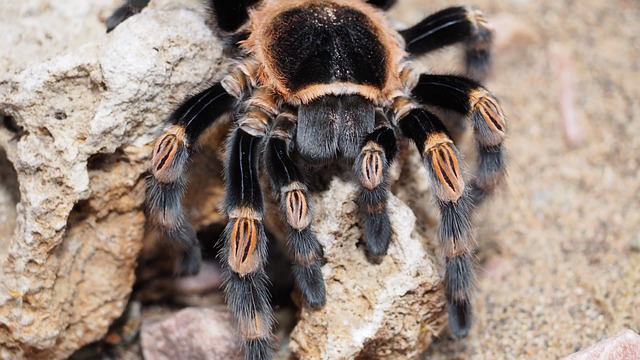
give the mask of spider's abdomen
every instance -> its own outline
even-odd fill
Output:
[[[388,24],[383,14],[377,9],[363,2],[344,0],[292,0],[288,2],[266,1],[265,6],[252,15],[251,35],[246,45],[250,52],[254,53],[262,66],[262,77],[266,84],[282,95],[285,101],[296,105],[305,104],[325,95],[360,95],[376,103],[382,102],[385,96],[398,87],[398,65],[404,53],[395,33]]]
[[[282,13],[270,23],[272,35],[266,48],[273,64],[280,72],[287,88],[294,92],[310,85],[344,82],[369,85],[379,88],[383,87],[388,69],[385,60],[387,56],[386,50],[379,41],[374,27],[367,16],[353,8],[332,3],[311,3],[291,9]]]

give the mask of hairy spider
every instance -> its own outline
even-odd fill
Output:
[[[361,187],[356,198],[364,221],[362,225],[368,254],[375,262],[386,254],[393,231],[386,211],[388,172],[397,150],[396,140],[400,135],[412,140],[421,153],[440,212],[440,242],[446,263],[444,282],[451,330],[459,337],[467,335],[471,322],[471,296],[474,271],[471,259],[470,208],[497,186],[505,173],[502,146],[505,135],[505,118],[499,103],[481,84],[464,76],[421,74],[415,69],[410,57],[460,42],[464,44],[468,76],[485,73],[489,64],[492,29],[479,11],[469,7],[451,7],[438,12],[405,30],[396,31],[382,11],[392,5],[393,0],[243,0],[237,1],[209,0],[217,27],[231,38],[241,55],[235,68],[220,81],[187,99],[171,116],[154,146],[146,203],[149,222],[186,249],[181,263],[187,273],[197,272],[201,256],[195,232],[187,222],[181,204],[185,183],[185,165],[196,141],[222,114],[233,113],[233,126],[227,145],[225,169],[226,191],[224,207],[229,220],[224,232],[221,256],[228,273],[225,288],[226,300],[236,318],[248,360],[272,358],[274,318],[269,302],[265,269],[267,241],[263,224],[264,212],[263,197],[259,182],[261,160],[284,213],[289,234],[288,244],[294,261],[293,273],[305,301],[313,308],[323,307],[326,299],[321,269],[323,250],[312,229],[313,210],[303,168],[347,164]],[[477,155],[477,173],[467,187],[463,178],[461,157],[444,122],[430,110],[433,106],[464,115],[453,122],[470,121],[473,126]],[[108,21],[109,30],[147,4],[148,0],[128,0]]]

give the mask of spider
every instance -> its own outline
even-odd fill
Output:
[[[180,262],[186,273],[198,272],[201,255],[195,232],[186,220],[181,201],[186,184],[185,166],[200,136],[225,114],[232,114],[232,129],[226,146],[224,211],[229,221],[222,235],[223,248],[220,255],[228,273],[224,290],[227,303],[237,322],[247,359],[272,359],[274,318],[267,289],[268,279],[264,270],[268,244],[263,223],[265,211],[259,177],[265,170],[284,216],[289,235],[288,244],[293,260],[292,272],[303,297],[311,308],[320,308],[327,302],[321,268],[324,252],[312,229],[314,214],[305,170],[347,165],[359,187],[356,200],[362,216],[363,236],[369,258],[376,263],[386,254],[393,231],[386,211],[389,169],[398,151],[397,138],[410,138],[421,154],[440,213],[440,243],[445,261],[444,285],[450,326],[454,334],[464,338],[471,324],[471,301],[474,273],[471,257],[470,214],[473,204],[478,203],[503,180],[505,164],[502,146],[505,135],[505,117],[498,100],[478,82],[464,76],[419,73],[411,58],[456,43],[464,44],[467,75],[483,74],[488,70],[493,31],[479,10],[469,7],[452,7],[434,13],[412,27],[396,31],[383,11],[393,5],[393,0],[244,0],[238,1],[208,0],[218,30],[227,35],[240,54],[235,67],[221,80],[185,100],[169,118],[153,149],[151,175],[148,180],[146,208],[149,222],[186,249]],[[448,127],[433,111],[434,107],[463,115],[452,122],[457,126],[468,120],[473,126],[477,157],[476,176],[466,185],[462,174],[463,164]],[[149,0],[128,0],[108,21],[108,30],[143,8]]]

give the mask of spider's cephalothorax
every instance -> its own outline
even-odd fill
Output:
[[[264,212],[263,197],[259,183],[260,159],[263,155],[266,172],[281,205],[289,231],[289,245],[294,263],[292,270],[303,297],[312,308],[322,307],[326,300],[321,268],[323,250],[313,232],[311,199],[301,166],[348,164],[361,187],[356,197],[363,219],[363,230],[369,258],[377,262],[386,254],[392,232],[386,208],[388,171],[397,151],[396,138],[402,136],[412,140],[422,156],[441,215],[440,240],[446,265],[444,282],[451,328],[456,335],[465,336],[471,324],[471,290],[474,274],[471,258],[469,215],[472,204],[479,202],[499,184],[504,174],[502,143],[505,137],[505,118],[497,100],[477,82],[463,76],[421,74],[414,70],[409,57],[460,42],[464,44],[468,76],[478,77],[487,71],[492,31],[479,11],[465,7],[449,8],[431,15],[413,27],[399,31],[393,29],[382,10],[394,2],[387,0],[339,0],[241,1],[211,0],[209,4],[219,29],[231,36],[243,57],[224,79],[189,98],[173,113],[155,145],[147,191],[148,220],[170,238],[186,248],[181,264],[187,274],[197,271],[201,257],[195,233],[187,222],[180,203],[185,184],[184,167],[199,136],[225,113],[232,113],[234,126],[227,145],[225,210],[229,221],[223,236],[222,260],[227,266],[226,298],[239,327],[248,359],[271,359],[273,315],[266,286],[268,280],[264,271],[267,241],[263,225]],[[473,126],[478,161],[476,175],[467,185],[463,179],[461,157],[441,119],[428,109],[435,107],[463,114],[451,123],[467,118]],[[110,28],[147,4],[148,0],[129,0],[110,20]]]

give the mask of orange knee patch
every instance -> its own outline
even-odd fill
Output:
[[[438,192],[437,196],[442,200],[455,201],[462,195],[465,185],[461,173],[458,158],[451,142],[443,142],[429,149],[427,155],[432,165],[435,176],[441,186],[438,186]]]
[[[361,168],[361,175],[360,179],[363,186],[368,189],[371,190],[379,186],[383,180],[383,171],[384,165],[383,152],[374,148],[378,145],[372,146],[368,149],[363,150],[363,156]]]
[[[255,219],[241,218],[234,218],[230,234],[230,238],[231,246],[228,258],[229,266],[237,273],[243,276],[256,270],[259,265],[259,258],[253,254],[256,248],[258,239],[258,227]]]
[[[154,176],[159,182],[166,183],[174,182],[181,174],[182,170],[182,166],[175,166],[176,157],[182,147],[186,146],[184,141],[183,130],[176,126],[172,126],[161,136],[157,140],[154,147],[152,158],[152,172]]]
[[[309,226],[311,219],[309,212],[308,202],[305,193],[299,189],[285,192],[285,209],[287,221],[291,227],[297,230],[301,230]]]

